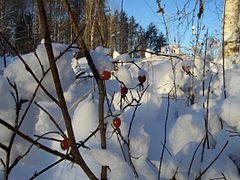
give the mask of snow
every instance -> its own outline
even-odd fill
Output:
[[[82,140],[86,139],[89,134],[95,130],[98,124],[98,110],[97,105],[92,99],[88,97],[83,101],[78,104],[73,114],[72,121],[73,126],[76,138],[80,140]]]
[[[126,67],[122,66],[120,66],[117,71],[116,74],[116,75],[119,80],[119,81],[123,82],[126,86],[131,86],[132,84],[132,77],[131,73]]]
[[[117,53],[116,54],[118,56],[113,59],[113,61],[118,62],[116,61],[125,62],[132,61],[132,58],[130,58],[129,54],[123,54],[119,55]],[[115,53],[114,55],[115,56]]]
[[[228,98],[225,100],[223,102],[221,106],[221,111],[220,116],[228,125],[233,127],[235,129],[240,130],[239,114],[238,109],[240,101],[240,100],[234,97],[235,98]]]
[[[113,71],[113,68],[112,59],[108,56],[100,51],[100,52],[92,50],[91,49],[90,53],[93,60],[95,66],[99,73],[100,74],[102,74],[104,70],[105,71],[109,71],[109,72]]]
[[[138,72],[138,76],[146,76],[147,74],[147,72],[143,69],[142,69]]]
[[[118,180],[127,179],[125,180],[130,180],[135,179],[133,173],[130,169],[129,165],[124,161],[117,155],[115,155],[110,152],[106,150],[96,149],[92,149],[94,150],[90,150],[89,154],[98,162],[102,165],[111,167],[110,179]]]
[[[18,86],[21,91],[19,93],[22,98],[28,99],[33,93],[37,85],[30,73],[26,71],[24,66],[18,58],[13,63],[8,66],[4,71],[4,77],[8,77],[11,82],[15,82]],[[69,86],[73,83],[75,79],[74,77],[74,73],[71,68],[71,64],[70,64],[73,54],[73,50],[69,50],[66,54],[61,57],[57,62],[58,69],[63,88],[65,90],[67,90]],[[22,56],[22,57],[30,67],[39,79],[42,77],[42,71],[38,62],[37,58],[34,53],[30,53]],[[42,64],[45,71],[48,69],[49,65],[45,48],[43,44],[39,44],[36,50],[37,55],[39,56]],[[49,72],[43,80],[43,85],[50,93],[56,97],[55,89],[52,78]],[[60,44],[56,44],[53,46],[54,56],[56,57],[62,52],[64,51],[67,46]],[[37,94],[37,100],[49,100],[43,92]]]
[[[90,52],[95,66],[100,74],[106,70],[112,72],[119,81],[114,78],[104,82],[108,99],[104,105],[105,110],[104,114],[107,125],[107,150],[100,149],[99,131],[84,145],[91,149],[80,148],[79,151],[92,171],[99,177],[101,172],[101,165],[109,165],[108,178],[114,180],[157,179],[161,153],[166,134],[166,141],[160,174],[162,179],[170,179],[174,177],[181,180],[195,179],[209,166],[206,172],[202,175],[202,179],[208,179],[219,178],[224,176],[228,179],[239,179],[240,158],[239,154],[240,142],[240,113],[237,109],[240,105],[240,90],[238,84],[240,79],[239,68],[239,57],[226,60],[226,89],[228,97],[224,99],[222,93],[222,73],[221,58],[208,63],[204,89],[205,93],[203,98],[202,77],[203,60],[198,56],[194,68],[190,57],[185,56],[183,61],[173,58],[177,98],[171,96],[168,102],[168,95],[174,86],[173,82],[174,78],[170,58],[156,56],[142,60],[138,59],[135,65],[129,62],[136,61],[127,54],[120,55],[116,52],[110,57],[111,50],[100,46]],[[86,58],[76,59],[73,55],[75,50],[71,49],[56,62],[59,72],[69,113],[72,119],[73,129],[77,142],[84,141],[98,126],[98,92],[93,78],[74,79],[80,69],[91,75]],[[4,75],[0,75],[0,103],[0,118],[13,125],[16,118],[16,113],[14,101],[10,91],[14,92],[6,80],[7,76],[10,81],[16,83],[20,99],[29,99],[33,94],[37,84],[17,57],[4,71]],[[22,159],[10,174],[10,179],[27,179],[37,172],[59,159],[34,146],[28,155]],[[54,132],[58,130],[51,121],[46,113],[33,104],[22,125],[20,130],[31,137],[49,132]],[[63,161],[38,177],[43,180],[52,178],[61,180],[70,179],[88,179],[84,173],[78,165]],[[39,90],[34,100],[50,113],[66,134],[66,130],[61,111],[57,105],[48,98],[43,91]],[[21,138],[17,136],[12,149],[11,162],[26,151],[30,144]],[[33,53],[22,55],[38,78],[42,78],[42,71],[36,57]],[[40,44],[36,50],[45,72],[49,66],[44,44]],[[55,87],[50,73],[43,79],[43,86],[56,98]],[[0,125],[0,142],[7,146],[12,135],[9,130]],[[40,140],[40,142],[54,150],[66,153],[61,149],[59,141]],[[116,131],[111,125],[115,115],[121,119],[121,125],[118,131],[126,141],[119,140]],[[194,78],[194,88],[195,102],[192,106],[188,101],[188,93],[192,78]],[[53,44],[54,54],[56,58],[68,46],[61,44]],[[149,86],[144,92],[139,86],[138,76],[146,76],[145,88]],[[129,90],[125,99],[121,99],[120,88],[123,82]],[[208,127],[209,149],[203,139],[206,135],[205,121],[207,117]],[[190,69],[195,68],[194,75],[188,74],[181,67],[189,65]],[[56,133],[51,133],[50,137],[60,140],[64,138]],[[7,154],[0,148],[0,157],[4,162]],[[116,60],[122,62],[114,71],[113,64]],[[19,114],[22,115],[28,103],[24,103]],[[138,105],[136,107],[136,100],[139,100],[140,94],[144,93]],[[123,109],[122,108],[133,100],[133,105]],[[128,153],[130,153],[132,162],[134,166],[130,163]],[[134,167],[139,177],[135,178]],[[209,98],[206,96],[210,85]],[[111,107],[111,113],[109,113],[109,103]],[[169,112],[166,111],[169,102]],[[164,130],[166,120],[168,124]],[[4,169],[1,163],[0,168]],[[130,142],[129,147],[126,142]],[[223,149],[227,141],[227,146]]]
[[[169,133],[169,140],[170,146],[174,155],[182,149],[185,145],[190,143],[191,142],[200,142],[204,135],[204,125],[202,120],[200,116],[198,115],[186,114],[188,115],[184,115],[178,118],[175,124]]]

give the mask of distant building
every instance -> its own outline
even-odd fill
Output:
[[[161,50],[162,53],[166,53],[167,55],[167,53],[180,55],[181,54],[182,54],[180,46],[178,44],[174,43],[174,44],[162,47]]]

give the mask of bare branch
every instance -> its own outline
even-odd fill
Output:
[[[36,171],[35,174],[29,179],[31,180],[42,174],[48,170],[55,166],[64,160],[62,157],[61,159],[60,159],[57,161],[51,164],[37,173]],[[97,127],[96,130],[93,131],[85,140],[80,142],[81,143],[77,144],[78,148],[83,147],[84,147],[86,142],[91,138],[99,131],[99,127]]]
[[[98,113],[98,117],[100,133],[101,148],[104,149],[108,148],[107,147],[106,136],[106,128],[104,125],[104,109],[105,91],[105,87],[103,81],[100,76],[95,66],[92,58],[90,54],[82,36],[79,36],[78,41],[77,41],[79,46],[82,48],[89,65],[90,69],[91,69],[98,86],[99,94]],[[73,28],[73,30],[76,36],[79,32],[79,30],[76,19],[75,18],[70,6],[68,2],[68,0],[63,0],[64,7],[66,10],[67,11],[69,20]],[[101,178],[104,179],[108,178],[107,177],[107,168],[106,166],[102,166]]]
[[[160,160],[158,174],[158,180],[160,179],[161,170],[163,158],[166,145],[167,139],[167,129],[168,119],[170,107],[170,94],[172,90],[168,93],[168,99],[167,108],[165,121],[164,130],[164,138],[162,150],[160,158]]]
[[[42,71],[42,75],[44,75],[44,68],[38,55],[35,50],[34,53],[34,54],[37,59],[38,62],[40,66]]]
[[[3,144],[0,142],[0,148],[7,152],[8,151],[8,147]]]
[[[221,150],[218,154],[212,161],[200,174],[196,179],[196,180],[200,180],[203,174],[205,174],[207,170],[211,167],[220,156],[223,152],[227,145],[228,145],[229,141],[227,141]]]
[[[0,160],[4,168],[6,167],[6,166],[2,158],[0,158]]]
[[[191,168],[196,154],[199,148],[203,141],[204,141],[205,137],[204,136],[196,148],[192,157],[188,170],[188,176],[190,174]],[[203,146],[203,148],[204,148],[204,147]]]
[[[39,148],[49,153],[60,157],[70,161],[72,162],[76,162],[77,161],[73,158],[57,151],[56,150],[52,150],[52,149],[40,143],[39,143],[33,139],[21,132],[17,129],[12,126],[8,123],[2,119],[0,117],[0,124],[1,124],[10,130],[15,133],[22,138]]]
[[[42,34],[43,34],[45,38],[45,42],[44,44],[46,48],[48,59],[52,74],[57,95],[59,100],[59,104],[58,104],[61,109],[68,135],[68,137],[70,141],[72,155],[74,156],[75,160],[81,167],[88,177],[92,179],[97,179],[95,175],[93,173],[89,168],[80,154],[77,147],[72,125],[71,122],[71,118],[68,111],[66,102],[64,97],[61,83],[57,67],[55,63],[53,51],[51,41],[50,35],[48,27],[46,14],[42,0],[37,0],[37,2],[39,13],[42,30]]]
[[[49,118],[55,126],[61,133],[62,136],[66,137],[66,136],[63,131],[58,124],[52,115],[38,103],[36,102],[34,102],[39,108],[47,114]]]
[[[51,100],[57,104],[58,104],[58,102],[48,91],[41,83],[38,79],[36,75],[34,73],[30,67],[25,61],[22,57],[17,50],[8,40],[2,33],[1,31],[0,34],[0,35],[5,41],[14,52],[14,54],[15,52],[17,56],[24,65],[26,70],[29,72],[34,79],[40,86],[44,92]]]
[[[36,171],[33,176],[29,178],[29,180],[33,180],[37,177],[45,172],[58,164],[64,160],[62,157],[61,159],[60,159],[57,161],[51,164],[40,171],[38,172]]]

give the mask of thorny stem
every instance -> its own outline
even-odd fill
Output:
[[[80,154],[77,147],[75,138],[72,125],[71,122],[71,118],[69,114],[65,99],[63,95],[63,90],[61,84],[57,67],[55,63],[53,51],[51,41],[50,34],[48,28],[47,19],[44,7],[43,2],[42,0],[37,1],[39,13],[42,31],[43,36],[44,34],[45,44],[44,42],[46,49],[47,53],[49,62],[55,87],[58,98],[59,103],[58,104],[61,110],[63,115],[66,128],[68,135],[69,141],[70,139],[71,150],[72,154],[76,161],[90,179],[97,179],[95,175],[93,173],[89,168]]]
[[[91,56],[82,37],[83,36],[79,36],[78,40],[77,38],[78,44],[82,48],[89,65],[90,69],[91,69],[98,86],[99,94],[98,114],[99,123],[100,135],[101,147],[102,149],[106,149],[107,148],[106,137],[106,128],[104,124],[104,109],[105,91],[105,87],[103,81],[100,76],[94,64]],[[67,0],[63,0],[64,7],[66,10],[67,11],[69,20],[72,25],[74,33],[77,35],[79,33],[79,29],[75,18],[70,6]],[[101,175],[101,179],[107,179],[107,167],[105,166],[102,167]]]

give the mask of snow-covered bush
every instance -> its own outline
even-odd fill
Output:
[[[104,85],[106,96],[104,103],[104,121],[106,128],[107,150],[100,149],[99,116],[99,93],[91,71],[85,58],[78,59],[74,65],[75,71],[78,65],[83,73],[76,79],[71,63],[76,51],[71,48],[57,60],[57,65],[65,99],[79,150],[86,163],[98,178],[102,166],[109,166],[108,177],[112,179],[157,179],[158,175],[163,179],[193,179],[199,177],[206,179],[224,177],[228,179],[239,179],[238,170],[240,166],[238,151],[240,145],[238,116],[239,90],[237,84],[239,77],[237,59],[227,66],[226,76],[228,99],[221,97],[222,88],[221,84],[222,72],[214,66],[206,66],[205,86],[203,88],[203,64],[200,57],[196,62],[196,74],[191,74],[192,63],[188,58],[182,59],[172,58],[175,66],[175,78],[172,71],[171,61],[167,57],[156,56],[146,59],[132,59],[126,54],[117,56],[113,59],[108,55],[109,49],[99,47],[89,52],[99,74],[104,81]],[[4,70],[4,75],[0,75],[0,119],[17,128],[16,124],[22,123],[19,131],[47,147],[71,158],[70,144],[65,136],[67,129],[63,119],[61,111],[56,103],[40,88],[34,96],[38,84],[17,57],[16,60]],[[32,147],[30,143],[17,135],[13,142],[8,160],[6,150],[14,133],[0,124],[0,141],[1,145],[0,154],[2,171],[6,169],[6,160],[11,164],[16,160],[16,165],[9,175],[10,180],[17,178],[24,179],[29,178],[50,164],[58,160],[58,157],[47,153],[40,148]],[[63,161],[41,175],[41,179],[48,179],[52,177],[59,179],[87,179],[87,175],[74,164],[69,164],[69,161]],[[44,45],[40,44],[36,50],[36,55],[31,53],[21,56],[40,80],[49,67],[47,54]],[[53,97],[57,97],[52,76],[49,72],[43,80],[42,84]],[[192,78],[194,78],[194,88],[195,102],[192,106],[188,103],[189,94]],[[59,56],[68,45],[53,44],[54,57]],[[25,118],[21,120],[33,96],[35,104],[30,105]],[[174,88],[174,79],[176,83],[176,97],[169,93]],[[113,64],[119,66],[114,71]],[[164,150],[164,157],[159,157]]]

